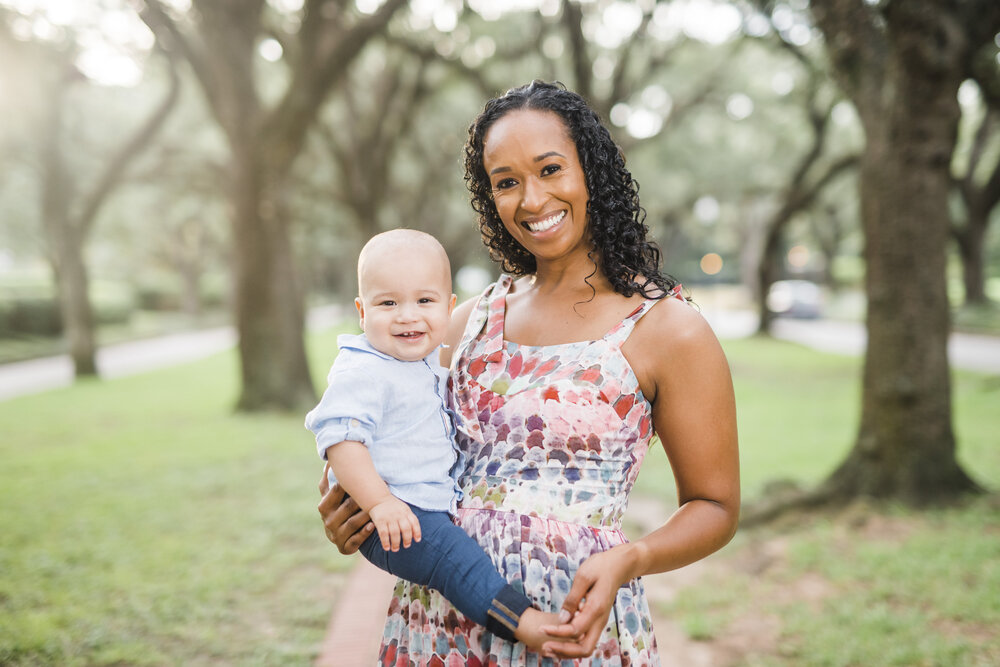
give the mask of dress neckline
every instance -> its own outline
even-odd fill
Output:
[[[506,314],[506,298],[513,281],[513,277],[505,274],[500,280],[500,289],[493,296],[489,303],[489,319],[497,318],[499,322],[497,328],[501,347],[507,350],[518,349],[541,350],[554,348],[578,346],[587,346],[602,342],[609,342],[616,343],[619,347],[627,338],[635,324],[645,312],[660,300],[654,299],[645,299],[633,310],[616,323],[603,335],[599,338],[548,344],[530,344],[520,343],[508,339],[505,334]],[[616,340],[615,335],[627,328],[620,340]]]

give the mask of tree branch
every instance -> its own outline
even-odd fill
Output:
[[[221,110],[221,104],[214,74],[203,52],[179,27],[168,11],[159,0],[131,0],[140,17],[153,33],[157,41],[162,43],[164,50],[170,50],[176,45],[191,67],[203,90],[209,105],[218,116]]]
[[[884,89],[885,67],[888,47],[885,34],[877,8],[871,7],[862,0],[812,0],[810,7],[813,18],[824,35],[830,59],[835,63],[833,70],[842,87],[856,103],[872,100],[876,104],[883,98],[879,92]],[[858,109],[867,114],[880,114],[880,108]]]
[[[431,46],[398,36],[391,35],[386,38],[388,43],[399,47],[426,62],[435,61],[447,67],[473,84],[485,98],[492,98],[497,92],[498,87],[489,81],[484,75],[484,68],[478,67],[469,67],[459,58],[451,58],[441,57]]]
[[[592,80],[592,64],[587,52],[587,41],[582,31],[583,13],[578,3],[566,2],[563,5],[563,24],[569,36],[570,46],[570,53],[574,75],[576,92],[589,101],[593,97]]]
[[[293,77],[286,94],[265,121],[263,131],[272,142],[271,164],[278,173],[285,170],[297,154],[324,98],[338,81],[346,74],[346,66],[361,50],[369,39],[385,29],[395,12],[406,4],[408,0],[387,0],[377,12],[363,19],[347,30],[338,29],[332,19],[323,19],[325,37],[335,30],[340,33],[335,40],[322,38],[318,35],[313,40],[311,48],[303,48],[302,59],[294,70]]]
[[[92,227],[98,211],[108,195],[118,183],[128,165],[148,147],[151,140],[162,127],[179,97],[180,82],[173,57],[168,51],[162,51],[166,54],[169,65],[169,88],[163,99],[146,120],[123,145],[110,161],[92,191],[85,198],[77,223],[82,235],[86,235]]]

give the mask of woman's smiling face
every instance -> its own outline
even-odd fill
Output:
[[[587,232],[587,203],[589,199],[585,178],[576,147],[563,120],[554,112],[522,109],[508,113],[494,123],[484,137],[483,165],[491,183],[493,199],[497,212],[505,227],[515,240],[539,261],[557,260],[581,251],[586,254],[591,248]]]

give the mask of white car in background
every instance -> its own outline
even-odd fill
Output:
[[[819,285],[807,280],[782,280],[774,283],[770,288],[767,299],[767,306],[770,311],[778,316],[807,319],[814,319],[822,316],[823,304],[823,292]]]

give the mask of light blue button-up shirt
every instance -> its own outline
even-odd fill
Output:
[[[458,453],[455,444],[455,431],[451,414],[445,407],[447,370],[438,364],[438,349],[419,361],[402,361],[376,350],[363,335],[338,335],[339,353],[328,375],[328,386],[319,404],[306,415],[305,426],[315,434],[318,453],[325,460],[327,448],[344,441],[357,441],[366,445],[377,471],[397,498],[426,510],[454,511],[461,493],[456,482]]]

